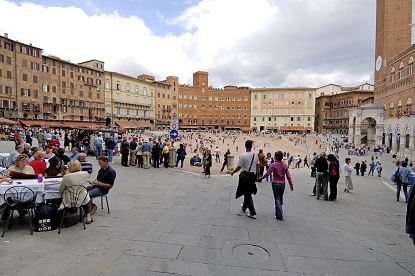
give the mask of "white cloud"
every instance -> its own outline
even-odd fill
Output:
[[[214,86],[249,84],[253,86],[316,86],[334,82],[347,85],[354,85],[372,76],[373,66],[374,22],[374,2],[367,0],[279,0],[202,0],[168,23],[183,28],[183,34],[175,35],[157,36],[148,28],[143,20],[137,17],[122,17],[116,12],[89,16],[82,10],[76,7],[48,8],[28,3],[18,5],[4,0],[0,0],[0,33],[5,32],[9,33],[10,37],[45,49],[45,53],[52,54],[77,62],[94,58],[105,61],[107,69],[124,73],[134,76],[144,73],[155,74],[160,80],[168,75],[178,75],[182,82],[191,83],[192,73],[199,70],[207,70],[210,74],[210,84]],[[91,2],[93,9],[100,9]]]

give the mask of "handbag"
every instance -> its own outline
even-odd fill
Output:
[[[250,170],[252,166],[255,155],[254,153],[248,170],[244,171],[239,174],[239,178],[238,185],[235,198],[237,199],[238,198],[248,192],[251,193],[256,194],[257,190],[257,188],[255,182],[256,178],[256,174],[250,172]],[[252,188],[251,189],[251,190],[248,189]]]
[[[393,173],[391,177],[391,181],[397,184],[400,184],[401,181],[399,173],[399,166],[398,169]]]

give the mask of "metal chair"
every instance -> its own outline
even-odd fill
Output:
[[[84,186],[80,185],[73,185],[65,188],[61,194],[63,207],[61,220],[59,226],[58,234],[60,234],[61,229],[63,222],[65,209],[72,208],[79,209],[80,215],[80,220],[83,224],[84,229],[86,229],[84,217],[84,214],[82,206],[88,203],[89,202],[85,202],[88,195],[88,192]],[[69,198],[69,205],[65,205],[64,199],[64,195],[68,200]]]
[[[106,201],[106,202],[108,213],[110,213],[110,210],[108,202],[108,198],[107,196],[109,194],[103,195],[101,197],[101,209],[105,208],[103,206],[103,197],[105,197]]]
[[[37,193],[36,193],[31,189],[25,186],[15,186],[7,189],[3,196],[6,204],[6,208],[11,212],[3,228],[2,237],[4,237],[6,226],[10,229],[12,225],[12,220],[14,211],[28,211],[29,217],[29,223],[31,235],[33,234],[32,222],[34,215],[34,211],[36,207],[36,197]]]

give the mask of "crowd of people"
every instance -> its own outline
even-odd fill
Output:
[[[59,141],[57,134],[45,131],[45,141],[39,140],[39,147],[32,147],[28,146],[27,139],[22,139],[15,145],[15,150],[11,152],[6,162],[6,169],[3,176],[1,177],[1,181],[11,181],[12,179],[31,178],[62,178],[59,191],[63,196],[59,203],[60,209],[64,210],[63,215],[66,216],[70,210],[63,208],[68,205],[69,196],[64,193],[65,188],[76,185],[84,186],[86,195],[82,206],[84,209],[86,223],[92,223],[94,220],[92,216],[96,210],[96,206],[92,201],[94,198],[106,195],[114,185],[116,176],[115,170],[110,166],[108,157],[104,156],[98,156],[97,161],[100,168],[96,178],[90,181],[89,179],[93,169],[93,164],[87,160],[87,153],[79,151],[76,141],[73,143],[69,153],[64,152],[66,147],[60,147],[60,143],[56,145],[50,145],[53,140]],[[6,219],[9,213],[5,204],[0,207],[1,218]],[[51,133],[51,140],[47,135]],[[38,134],[43,132],[41,129]]]

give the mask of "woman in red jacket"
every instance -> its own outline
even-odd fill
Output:
[[[46,169],[46,165],[44,161],[44,153],[40,151],[37,151],[35,154],[35,159],[27,164],[32,167],[36,175],[44,175]]]

